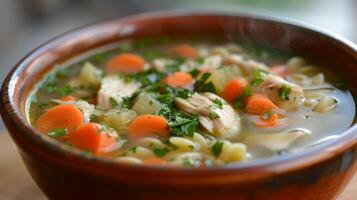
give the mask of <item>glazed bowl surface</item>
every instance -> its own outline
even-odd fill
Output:
[[[318,63],[329,68],[345,79],[353,96],[357,95],[357,49],[355,45],[336,36],[307,26],[267,17],[228,13],[180,11],[170,11],[137,15],[108,21],[84,27],[62,35],[44,44],[27,55],[13,68],[2,85],[0,109],[3,120],[17,146],[20,154],[29,172],[42,191],[51,199],[194,199],[302,199],[306,200],[321,199],[334,199],[342,191],[357,169],[357,126],[354,125],[342,133],[340,138],[293,155],[269,158],[227,167],[192,169],[171,168],[147,166],[136,166],[116,163],[112,161],[83,155],[79,151],[66,149],[57,142],[41,134],[31,127],[26,117],[26,100],[34,86],[57,64],[62,64],[75,57],[87,52],[122,40],[161,36],[183,37],[204,35],[219,37],[234,42],[243,37],[254,43],[295,55],[302,56],[312,62]]]

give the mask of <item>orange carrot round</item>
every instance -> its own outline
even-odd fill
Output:
[[[185,72],[176,72],[174,73],[169,75],[163,79],[163,81],[164,83],[173,87],[183,87],[188,85],[192,83],[193,81],[193,79],[191,75]]]
[[[272,127],[277,125],[278,121],[278,114],[274,113],[268,116],[268,118],[264,118],[264,116],[260,116],[254,123],[256,126],[261,127]]]
[[[178,56],[185,58],[195,59],[199,57],[199,55],[198,50],[190,45],[186,44],[180,44],[182,45],[178,45],[172,48],[171,51],[172,53]]]
[[[148,158],[144,160],[143,161],[144,164],[153,165],[163,165],[167,163],[167,161],[161,158],[153,157],[152,158]]]
[[[266,97],[260,94],[253,94],[246,99],[245,111],[249,114],[256,115],[262,115],[267,112],[278,109],[278,107],[270,100]]]
[[[139,72],[143,70],[145,64],[145,60],[141,57],[135,54],[129,53],[122,53],[110,59],[106,64],[106,70],[110,73],[114,73],[119,72],[127,74],[131,74]]]
[[[169,134],[167,122],[167,120],[163,117],[155,115],[148,114],[144,114],[137,117],[133,120],[129,127],[129,137],[134,140],[139,139],[143,137],[155,134],[162,136],[168,136]]]
[[[62,105],[55,106],[49,109],[43,114],[40,116],[36,123],[36,128],[41,132],[46,134],[50,131],[56,129],[63,128],[67,129],[68,133],[74,130],[84,122],[84,117],[82,113],[78,108],[73,105],[66,105],[64,104]]]
[[[238,96],[243,94],[244,92],[244,88],[246,87],[247,83],[248,82],[244,79],[240,78],[239,79],[235,79],[227,83],[223,92],[223,96],[226,100],[231,102],[235,100]]]
[[[74,101],[77,99],[73,96],[64,96],[60,98],[60,100],[65,101]]]
[[[89,124],[84,124],[79,127],[78,129],[73,132],[72,131],[69,135],[69,140],[71,144],[77,148],[84,150],[86,150],[97,153],[101,152],[105,152],[112,146],[116,144],[116,138],[107,134],[105,131],[101,131],[100,129],[100,125],[95,123],[87,123]]]

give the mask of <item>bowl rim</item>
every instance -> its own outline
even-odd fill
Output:
[[[332,41],[339,43],[342,47],[347,48],[354,53],[357,59],[357,46],[353,43],[337,35],[313,26],[303,23],[288,19],[266,15],[256,15],[240,12],[213,11],[171,10],[165,11],[151,12],[122,17],[86,25],[64,33],[44,43],[30,52],[20,60],[8,74],[2,85],[0,100],[3,102],[0,105],[2,117],[7,117],[23,131],[18,134],[26,134],[30,140],[27,142],[40,144],[51,151],[63,156],[72,158],[76,160],[81,160],[93,166],[98,164],[104,167],[109,166],[113,169],[121,171],[117,169],[148,172],[152,171],[161,172],[164,168],[166,172],[184,176],[191,176],[195,174],[206,175],[221,172],[230,172],[243,174],[248,171],[254,171],[258,170],[266,173],[259,173],[252,175],[242,177],[243,180],[261,178],[279,173],[286,173],[311,166],[333,157],[337,154],[357,144],[357,124],[352,124],[352,126],[341,133],[341,137],[317,146],[313,148],[289,155],[256,160],[254,162],[240,163],[236,165],[222,166],[207,168],[175,168],[164,166],[133,165],[114,162],[113,160],[102,158],[89,156],[85,156],[77,150],[69,150],[62,147],[61,143],[41,134],[28,123],[16,108],[13,98],[14,88],[18,82],[17,75],[22,73],[25,68],[38,53],[54,45],[58,42],[64,40],[68,37],[75,38],[81,31],[94,29],[94,27],[113,22],[120,23],[127,21],[138,21],[150,18],[154,19],[156,18],[194,16],[221,16],[249,18],[255,20],[272,21],[281,24],[300,28],[305,31],[309,31],[327,38]],[[14,134],[9,131],[12,136]],[[7,106],[4,105],[6,101]],[[74,167],[74,165],[68,165]]]

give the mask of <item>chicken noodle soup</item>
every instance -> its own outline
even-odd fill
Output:
[[[48,74],[35,90],[28,102],[29,108],[28,116],[32,125],[41,132],[71,147],[82,150],[94,156],[104,157],[123,163],[193,167],[230,165],[255,159],[297,152],[314,145],[338,137],[338,133],[346,129],[352,124],[355,113],[355,105],[350,92],[342,88],[342,82],[326,70],[312,65],[300,57],[272,56],[265,52],[258,54],[250,48],[244,48],[238,44],[221,43],[171,42],[167,39],[159,40],[143,40],[122,42],[114,47],[86,57],[75,63],[64,67],[60,67]]]

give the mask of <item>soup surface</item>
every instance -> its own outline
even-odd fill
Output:
[[[355,112],[355,105],[350,92],[343,88],[344,84],[336,76],[325,69],[310,64],[302,58],[294,57],[260,47],[238,43],[184,41],[172,41],[168,38],[158,38],[122,42],[83,56],[70,64],[59,66],[44,78],[35,89],[28,101],[28,114],[30,123],[42,133],[54,138],[70,148],[77,148],[90,155],[104,157],[120,162],[139,164],[191,167],[230,165],[256,159],[297,152],[325,141],[339,137],[338,133],[348,128],[353,123]]]

